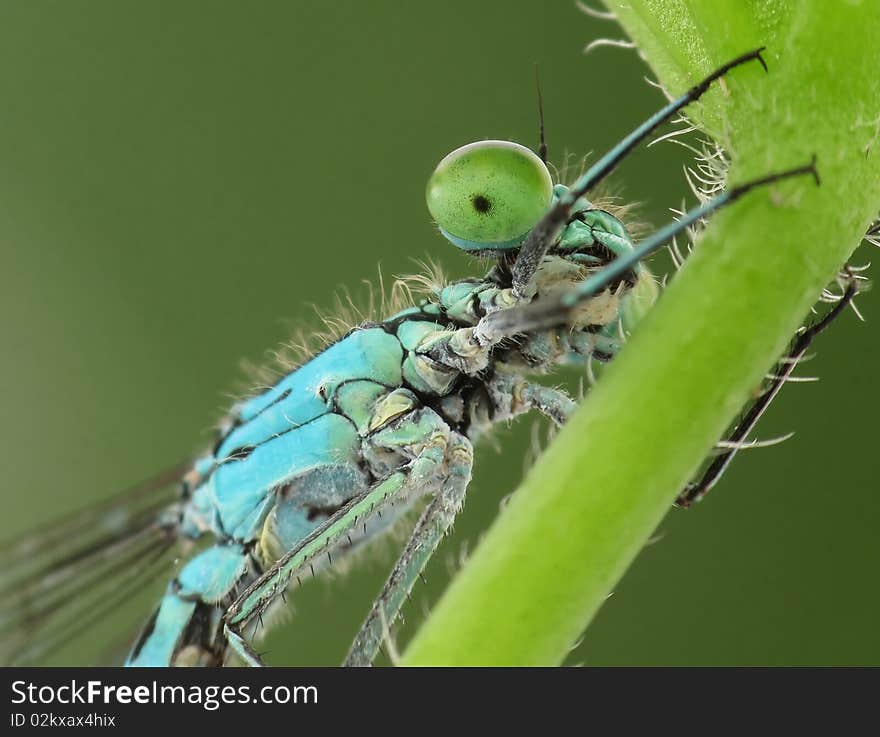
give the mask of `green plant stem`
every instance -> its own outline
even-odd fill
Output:
[[[536,464],[411,643],[403,658],[403,665],[560,664],[668,510],[672,502],[785,347],[821,291],[855,249],[880,206],[880,142],[876,142],[880,115],[880,6],[873,2],[784,1],[748,4],[736,0],[629,0],[609,3],[666,88],[677,93],[723,61],[753,47],[765,45],[769,75],[755,65],[737,70],[692,113],[732,156],[731,183],[805,162],[815,152],[822,177],[821,188],[805,178],[757,191],[715,217],[686,264],[582,406]]]

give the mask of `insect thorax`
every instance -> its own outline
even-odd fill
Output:
[[[513,305],[510,259],[498,261],[483,278],[462,280],[435,287],[421,303],[378,322],[362,323],[261,393],[235,406],[213,451],[199,463],[184,527],[193,537],[205,532],[246,543],[264,537],[267,514],[274,518],[272,535],[282,540],[276,552],[315,527],[356,492],[404,466],[411,458],[408,434],[421,439],[427,415],[438,418],[454,432],[475,438],[490,425],[520,412],[506,377],[547,371],[557,364],[594,356],[605,361],[617,351],[620,308],[639,275],[626,275],[572,313],[570,322],[561,327],[522,334],[500,344],[473,363],[445,361],[435,347],[476,325],[485,315]],[[603,210],[579,211],[535,273],[533,300],[552,299],[614,259],[615,253],[592,236],[598,227],[618,235],[624,248],[630,243],[622,224]],[[293,502],[282,515],[276,506],[285,499]]]

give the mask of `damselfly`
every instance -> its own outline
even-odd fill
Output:
[[[406,545],[353,643],[346,664],[370,665],[417,577],[460,510],[471,475],[474,443],[495,424],[533,410],[562,425],[577,405],[568,395],[529,378],[565,363],[609,360],[621,349],[620,320],[637,299],[650,301],[657,286],[641,262],[683,231],[757,187],[804,174],[818,179],[814,162],[731,187],[637,243],[612,209],[595,205],[586,197],[636,145],[698,98],[722,75],[748,61],[764,62],[758,49],[732,60],[651,116],[569,186],[552,183],[542,139],[538,154],[512,141],[482,141],[457,148],[438,164],[427,186],[427,206],[445,238],[460,249],[493,262],[486,275],[447,283],[425,279],[426,296],[344,331],[331,344],[283,372],[267,389],[235,405],[221,425],[215,445],[201,457],[101,505],[87,509],[7,544],[2,601],[4,659],[20,662],[35,659],[128,598],[175,547],[186,557],[127,656],[128,665],[221,665],[231,661],[262,665],[251,639],[303,576],[314,574],[385,531],[421,498],[427,500]],[[787,376],[782,370],[738,428],[729,449],[678,500],[688,506],[710,488]],[[812,338],[853,298],[854,281],[836,306],[794,345],[791,367]],[[99,585],[107,592],[96,601],[84,598]]]

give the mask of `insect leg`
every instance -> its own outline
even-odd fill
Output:
[[[493,415],[496,419],[515,416],[531,410],[535,410],[549,419],[558,426],[563,425],[574,411],[577,405],[575,401],[562,390],[534,383],[513,372],[497,371],[487,385],[487,389],[491,398],[493,407]]]
[[[635,129],[602,157],[573,184],[566,196],[560,199],[532,230],[519,252],[513,271],[513,295],[520,300],[526,296],[526,291],[538,266],[560,230],[568,220],[578,199],[606,177],[634,147],[651,135],[655,129],[672,118],[682,108],[700,98],[714,82],[733,68],[752,60],[758,60],[766,71],[766,65],[761,55],[762,47],[739,56],[718,68],[697,84],[662,108]]]
[[[833,307],[815,323],[797,334],[787,354],[780,362],[770,382],[728,438],[730,445],[715,457],[699,480],[688,484],[676,501],[677,506],[686,508],[699,501],[716,485],[732,461],[738,450],[741,443],[745,440],[793,372],[815,338],[835,320],[852,301],[858,291],[857,282],[853,279],[847,286],[842,296]]]
[[[421,409],[404,416],[392,426],[382,429],[371,437],[371,442],[381,449],[399,449],[410,451],[412,460],[401,470],[396,471],[347,503],[276,562],[238,596],[224,615],[224,634],[231,648],[249,666],[262,666],[262,661],[243,636],[244,627],[268,608],[272,601],[286,590],[291,578],[320,556],[326,555],[353,530],[387,505],[437,487],[446,455],[450,429],[433,411]]]
[[[365,519],[390,502],[404,487],[407,475],[399,471],[359,495],[346,504],[268,569],[237,597],[224,615],[224,636],[232,649],[248,666],[264,666],[263,661],[243,637],[242,631],[249,622],[267,609],[274,599],[285,591],[291,578],[319,556],[324,555],[360,521]]]
[[[809,164],[762,177],[731,188],[687,212],[679,219],[666,225],[628,251],[557,299],[547,299],[490,313],[481,319],[474,329],[474,339],[481,346],[492,345],[523,332],[567,324],[570,312],[584,301],[598,294],[627,275],[644,259],[658,250],[676,235],[712,213],[731,204],[753,189],[788,178],[807,174],[812,175],[818,184],[819,180],[814,158]]]
[[[462,505],[471,474],[473,462],[473,450],[469,440],[459,434],[451,434],[446,454],[447,473],[433,499],[423,512],[411,536],[353,643],[344,664],[346,666],[370,666],[388,630],[397,617],[400,609],[418,577],[453,522]]]
[[[566,393],[554,388],[526,382],[523,391],[523,397],[530,407],[551,420],[558,426],[562,426],[578,405]]]

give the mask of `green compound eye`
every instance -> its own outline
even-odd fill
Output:
[[[503,250],[518,247],[530,230],[546,212],[551,202],[553,186],[548,169],[538,156],[526,147],[507,141],[490,140],[476,142],[460,147],[441,160],[428,182],[426,193],[428,209],[445,237],[463,250]]]

